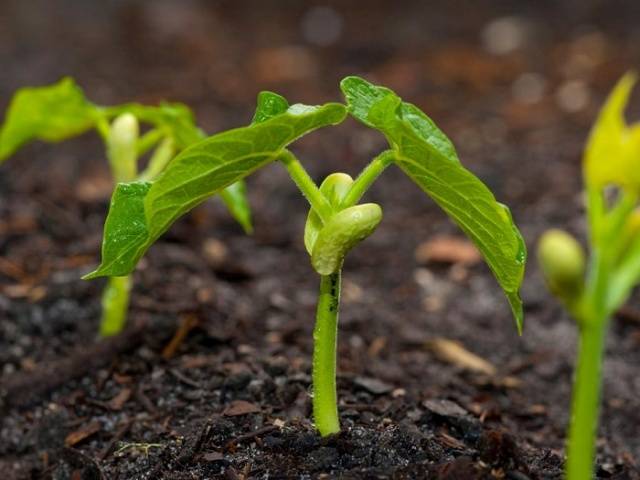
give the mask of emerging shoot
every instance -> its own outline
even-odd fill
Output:
[[[156,107],[134,104],[105,107],[94,105],[85,98],[81,89],[68,77],[55,84],[47,87],[23,88],[14,95],[0,130],[0,164],[24,144],[35,139],[56,143],[95,128],[102,137],[115,185],[138,180],[150,181],[158,176],[179,151],[206,138],[194,122],[192,112],[183,104],[162,104]],[[102,296],[102,315],[100,327],[100,336],[110,336],[120,333],[126,323],[131,284],[128,274],[110,277]],[[240,182],[229,186],[219,193],[232,214],[248,233],[251,229],[250,211],[246,197],[244,184]],[[142,156],[153,149],[147,168],[139,174],[138,164]],[[144,122],[150,128],[144,135],[140,136],[140,122]]]
[[[497,202],[487,187],[461,164],[451,142],[421,110],[403,101],[389,89],[373,85],[360,78],[348,76],[341,85],[348,104],[330,103],[319,106],[291,105],[277,93],[261,92],[256,113],[250,125],[217,134],[187,148],[175,158],[154,181],[119,184],[114,193],[105,226],[101,265],[85,278],[102,276],[119,277],[128,275],[148,248],[181,216],[208,198],[267,164],[277,162],[283,166],[311,206],[304,231],[304,241],[312,267],[319,276],[320,286],[314,335],[313,372],[313,413],[316,426],[323,437],[340,431],[336,385],[337,335],[342,267],[348,252],[374,232],[382,218],[382,210],[378,204],[358,202],[386,168],[393,164],[399,167],[457,223],[479,248],[507,297],[519,331],[522,325],[522,306],[519,295],[526,257],[524,243],[507,207]],[[379,131],[388,139],[390,148],[373,159],[355,180],[345,173],[330,174],[318,188],[296,156],[286,148],[299,137],[316,129],[342,122],[348,113],[366,125]]]
[[[579,331],[579,348],[574,381],[571,421],[567,445],[568,454],[566,472],[568,480],[582,480],[593,478],[595,450],[600,400],[602,360],[606,335],[610,317],[624,304],[633,289],[640,281],[640,245],[638,207],[640,188],[640,124],[628,126],[624,119],[624,110],[634,82],[634,77],[628,74],[620,80],[605,104],[592,130],[585,152],[583,166],[587,198],[590,256],[587,269],[582,248],[574,238],[562,231],[552,230],[544,234],[538,245],[538,256],[541,268],[551,292],[560,299],[578,323]],[[604,188],[617,190],[618,196],[611,201]]]
[[[585,257],[583,249],[576,239],[566,232],[556,229],[546,231],[539,241],[538,254],[539,265],[547,281],[549,289],[557,296],[570,305],[580,296],[584,285],[585,265]]]

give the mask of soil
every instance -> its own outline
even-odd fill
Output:
[[[461,235],[440,210],[397,170],[388,170],[367,196],[384,207],[385,217],[378,231],[351,254],[345,266],[340,331],[338,388],[343,432],[322,440],[310,424],[310,367],[316,283],[301,240],[307,206],[281,167],[272,164],[248,180],[256,233],[246,237],[217,201],[208,202],[178,222],[150,251],[137,270],[128,331],[109,341],[96,340],[102,282],[79,280],[98,260],[102,226],[111,184],[99,140],[89,135],[57,146],[34,143],[2,166],[0,187],[0,479],[336,478],[561,479],[576,337],[576,326],[545,290],[534,262],[530,260],[524,288],[526,328],[519,338],[504,299],[486,266],[450,251],[437,263],[415,255],[438,235]],[[309,2],[93,2],[4,0],[0,5],[0,103],[3,110],[16,87],[49,83],[71,74],[97,102],[179,100],[193,106],[203,127],[210,132],[248,123],[257,91],[271,88],[298,102],[315,103],[339,98],[338,80],[348,74],[362,74],[388,86],[429,113],[454,140],[463,161],[511,208],[531,250],[542,231],[556,225],[585,238],[580,178],[581,152],[589,127],[606,92],[625,70],[640,65],[640,3],[618,1],[502,2],[329,2],[329,10],[314,10]],[[601,427],[598,434],[597,478],[640,479],[640,380],[640,317],[636,298],[612,320],[607,345]],[[336,170],[354,174],[384,146],[383,138],[349,120],[342,125],[310,135],[293,148],[317,180]],[[637,95],[631,113],[640,111]]]

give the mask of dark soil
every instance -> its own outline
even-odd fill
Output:
[[[177,223],[149,253],[136,273],[129,331],[107,342],[96,341],[101,283],[79,280],[96,263],[111,184],[98,139],[89,136],[57,146],[40,144],[27,147],[1,168],[0,200],[0,478],[102,479],[285,478],[505,478],[517,480],[561,477],[576,336],[575,325],[546,292],[532,260],[523,290],[526,312],[525,334],[518,338],[507,305],[487,268],[480,264],[422,264],[413,256],[417,246],[441,234],[460,235],[437,207],[395,169],[387,172],[367,197],[383,205],[386,217],[377,232],[348,257],[339,332],[339,385],[342,434],[321,440],[310,424],[310,380],[311,338],[317,282],[301,242],[306,204],[279,165],[268,166],[248,180],[255,217],[255,235],[245,237],[218,202],[208,202]],[[322,29],[315,28],[311,2],[224,2],[89,2],[4,0],[0,5],[0,107],[5,108],[14,89],[73,75],[96,102],[179,100],[194,106],[202,126],[211,132],[248,123],[257,91],[271,88],[298,102],[314,103],[339,98],[338,80],[354,72],[388,85],[432,115],[458,146],[461,159],[511,207],[531,250],[540,232],[555,225],[585,237],[580,189],[580,155],[588,129],[607,90],[626,69],[640,66],[640,3],[619,1],[509,2],[334,2],[334,18],[320,11]],[[598,478],[640,479],[640,380],[640,318],[637,299],[612,322],[608,339],[602,419],[598,444]],[[379,136],[351,122],[309,136],[293,147],[317,179],[333,171],[355,173],[385,145]],[[491,21],[512,14],[499,46],[515,42],[512,52],[491,53]],[[454,340],[486,362],[474,367],[440,351]],[[170,342],[178,330],[187,335],[182,342]],[[342,22],[337,42],[329,33]]]

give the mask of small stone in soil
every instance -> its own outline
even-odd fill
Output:
[[[468,412],[455,402],[444,399],[431,399],[423,401],[423,406],[432,413],[442,417],[460,417],[468,415]]]
[[[207,452],[202,455],[202,459],[206,462],[215,462],[219,461],[224,460],[224,456],[222,453],[218,452]]]
[[[365,377],[357,377],[353,380],[355,385],[364,389],[374,394],[379,395],[391,392],[393,390],[393,386],[381,380],[375,378]]]
[[[261,412],[260,411],[260,408],[254,404],[243,400],[234,401],[224,410],[223,415],[228,416],[238,416]]]

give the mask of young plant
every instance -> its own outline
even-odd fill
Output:
[[[593,128],[584,154],[583,173],[586,191],[590,254],[588,263],[581,245],[568,233],[558,230],[550,230],[541,237],[538,247],[539,263],[551,292],[558,297],[579,324],[579,349],[574,383],[571,420],[567,447],[568,453],[566,471],[568,480],[581,480],[592,478],[593,472],[601,386],[601,368],[606,334],[610,317],[627,299],[640,280],[640,214],[638,207],[640,189],[640,123],[628,126],[624,119],[624,110],[635,80],[633,75],[628,74],[620,80],[605,104]]]
[[[113,178],[115,183],[139,180],[151,180],[161,173],[176,153],[205,138],[205,134],[195,125],[192,112],[185,105],[164,103],[156,107],[132,103],[118,106],[104,107],[93,104],[86,99],[81,89],[68,77],[51,86],[21,89],[13,97],[0,132],[0,164],[22,145],[33,139],[56,142],[79,135],[93,128],[97,130],[104,142]],[[128,310],[131,279],[127,275],[110,277],[102,297],[102,316],[100,330],[101,336],[109,336],[119,333],[125,325]],[[230,211],[247,232],[251,230],[250,210],[246,199],[244,183],[238,182],[221,191],[220,195]],[[140,172],[138,166],[140,157],[155,147],[146,168]],[[148,124],[150,128],[144,135],[140,135],[139,121]]]
[[[314,269],[320,276],[320,290],[314,334],[313,375],[313,411],[316,426],[322,436],[340,431],[336,391],[336,348],[342,265],[348,251],[372,233],[382,219],[382,209],[376,204],[359,202],[370,186],[389,165],[396,164],[428,195],[432,197],[477,245],[507,296],[520,331],[522,324],[522,307],[518,292],[523,274],[526,255],[525,246],[507,208],[498,203],[485,185],[461,165],[451,142],[421,110],[403,101],[389,89],[375,86],[358,77],[347,77],[341,85],[348,104],[330,103],[321,106],[291,105],[281,96],[268,92],[259,94],[256,114],[251,125],[217,134],[184,150],[154,181],[118,184],[105,225],[101,266],[85,278],[128,275],[142,255],[176,219],[207,198],[269,163],[277,162],[283,165],[311,206],[304,232],[304,242]],[[355,180],[345,173],[333,173],[317,186],[287,146],[301,136],[316,129],[342,122],[348,113],[371,128],[379,129],[386,137],[391,147],[372,160]]]

